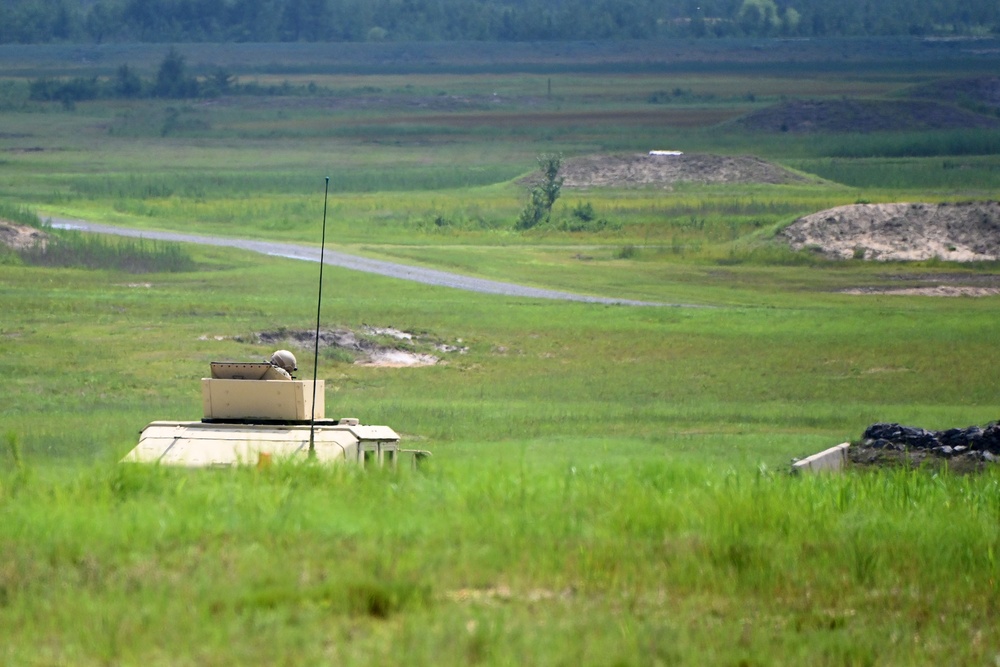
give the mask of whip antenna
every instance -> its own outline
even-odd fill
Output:
[[[312,401],[310,422],[309,457],[315,457],[315,444],[314,440],[315,426],[315,420],[318,368],[318,355],[320,335],[321,312],[323,279],[323,274],[328,195],[330,178],[328,175],[325,179],[325,185],[321,243],[321,250],[319,268],[319,277],[314,348],[314,367],[313,378]]]

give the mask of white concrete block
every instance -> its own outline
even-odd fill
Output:
[[[793,470],[796,472],[809,472],[826,470],[831,471],[838,471],[843,469],[847,461],[847,454],[850,443],[845,442],[812,455],[793,463]]]

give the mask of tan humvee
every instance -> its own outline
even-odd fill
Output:
[[[362,425],[357,418],[325,419],[325,383],[318,379],[314,390],[312,381],[286,379],[288,374],[277,374],[272,363],[240,363],[212,362],[212,377],[202,379],[203,419],[195,422],[153,421],[142,430],[138,444],[121,461],[195,467],[225,467],[237,465],[265,465],[278,460],[313,460],[324,463],[346,463],[395,467],[401,454],[409,455],[413,465],[430,454],[426,451],[400,449],[400,436],[388,426]]]

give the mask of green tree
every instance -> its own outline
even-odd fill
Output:
[[[139,76],[126,64],[122,64],[118,69],[113,84],[113,89],[116,96],[120,97],[131,98],[138,97],[142,90],[142,82]]]
[[[210,78],[210,80],[212,87],[216,93],[224,93],[229,91],[234,80],[234,76],[229,71],[221,67],[217,67]]]
[[[532,188],[529,195],[529,201],[519,218],[517,222],[517,229],[529,229],[544,221],[550,221],[552,207],[560,195],[564,179],[559,174],[562,163],[562,155],[543,154],[537,158],[542,177],[541,182]]]
[[[111,7],[107,2],[99,2],[92,6],[85,19],[85,31],[96,43],[100,43],[115,34],[122,20],[120,9]]]
[[[736,16],[737,22],[745,35],[766,36],[776,33],[780,29],[782,22],[778,14],[778,8],[773,0],[744,0]]]
[[[198,93],[198,81],[186,76],[186,67],[184,57],[171,46],[159,68],[153,90],[153,95],[157,97],[174,98],[195,97]]]

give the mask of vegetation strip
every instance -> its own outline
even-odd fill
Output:
[[[325,263],[334,266],[432,285],[489,294],[562,300],[615,305],[675,307],[702,307],[692,304],[673,304],[582,295],[466,276],[442,271],[365,258],[336,251],[326,251]],[[73,219],[51,218],[51,224],[56,228],[159,240],[231,247],[269,255],[308,261],[319,261],[319,249],[301,245],[275,242],[123,228]]]

